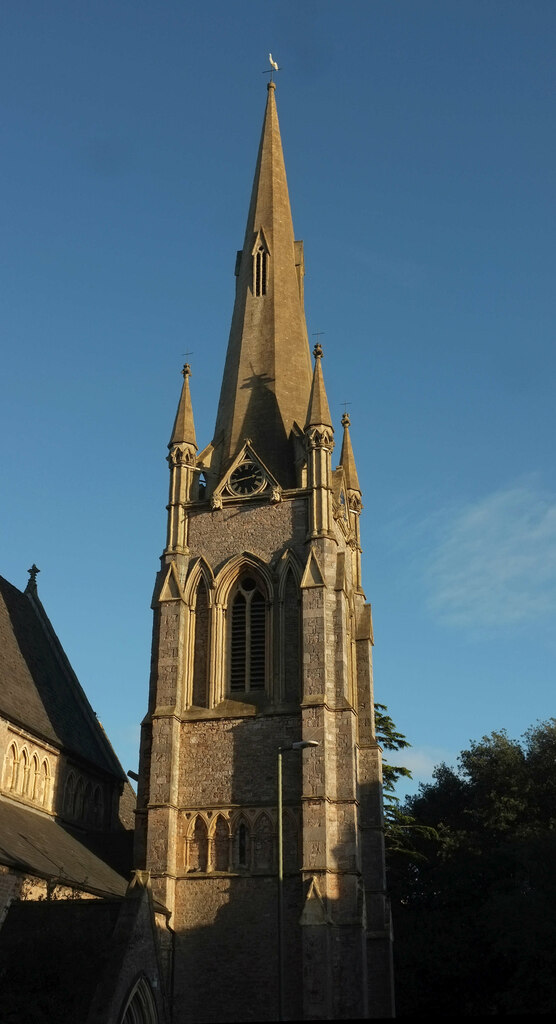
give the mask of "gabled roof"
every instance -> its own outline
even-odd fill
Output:
[[[129,846],[129,833],[122,831],[114,836],[101,833],[88,833],[62,824],[44,812],[23,806],[7,798],[0,797],[0,863],[25,873],[48,879],[101,896],[124,896],[131,869],[131,858]],[[114,869],[113,864],[117,864],[119,870]]]
[[[125,780],[125,774],[75,675],[40,601],[31,587],[24,594],[0,576],[0,715],[22,728],[87,761],[95,768]]]

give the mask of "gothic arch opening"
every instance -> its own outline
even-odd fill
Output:
[[[63,809],[65,814],[72,817],[74,813],[75,795],[75,785],[76,785],[74,773],[70,771],[66,780],[64,792]]]
[[[202,707],[208,707],[208,672],[209,638],[209,604],[208,591],[205,580],[202,576],[197,587],[195,603],[195,623],[193,661],[192,705]]]
[[[258,871],[272,871],[274,858],[274,832],[271,821],[267,814],[264,811],[256,820],[254,832],[254,869]]]
[[[188,860],[188,870],[193,871],[206,872],[208,863],[208,837],[206,824],[202,817],[197,815],[189,843]]]
[[[121,1024],[158,1024],[159,1019],[153,994],[149,983],[143,975],[134,986],[126,1002],[125,1008],[119,1019]]]
[[[6,768],[5,773],[6,785],[6,789],[11,790],[17,790],[18,772],[19,764],[16,743],[12,743],[8,751],[6,759]]]
[[[225,872],[229,870],[229,849],[230,845],[228,825],[222,815],[218,815],[213,835],[213,870],[218,871]]]
[[[251,863],[250,848],[250,832],[249,827],[244,817],[240,816],[236,821],[235,825],[233,843],[233,862],[235,868],[245,870],[249,868]]]
[[[30,764],[29,755],[27,749],[24,747],[22,751],[20,762],[20,772],[19,789],[24,796],[29,796],[30,776]]]
[[[299,702],[301,695],[301,626],[300,591],[298,582],[291,567],[287,571],[283,595],[281,640],[282,648],[283,682],[283,694],[286,701],[293,702]]]

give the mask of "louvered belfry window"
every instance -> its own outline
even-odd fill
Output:
[[[231,608],[231,651],[230,688],[232,692],[265,690],[266,650],[266,602],[254,579],[250,577],[245,577],[240,580]]]

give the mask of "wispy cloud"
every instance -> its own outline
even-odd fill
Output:
[[[556,497],[542,492],[534,481],[526,480],[509,488],[495,492],[441,518],[439,539],[432,551],[426,574],[429,591],[429,609],[443,621],[460,626],[482,627],[506,626],[550,617],[556,615]]]
[[[433,779],[433,769],[443,762],[455,767],[457,760],[457,754],[442,748],[426,746],[424,747],[412,747],[399,752],[385,752],[384,757],[386,762],[391,761],[396,764],[402,765],[410,769],[412,773],[412,780],[400,779],[396,786],[396,794],[399,799],[416,792],[420,783],[430,783]]]

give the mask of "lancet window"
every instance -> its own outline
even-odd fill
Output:
[[[19,764],[16,746],[13,743],[9,748],[6,760],[5,779],[5,787],[9,790],[17,790]]]
[[[266,673],[267,615],[265,598],[253,576],[244,576],[239,582],[231,604],[230,645],[230,689],[232,693],[242,691],[261,691],[265,689]]]
[[[193,665],[193,677],[192,700],[193,705],[207,707],[208,658],[209,642],[209,605],[207,588],[204,579],[200,579],[197,589],[195,608],[195,627]]]
[[[216,871],[228,872],[229,864],[230,842],[228,825],[222,816],[218,815],[213,837],[213,869]]]
[[[257,247],[254,256],[254,292],[256,297],[264,296],[267,292],[268,266],[268,252],[262,244]]]
[[[189,850],[188,867],[190,871],[195,871],[206,872],[208,861],[208,841],[207,828],[205,823],[201,817],[197,816],[194,827],[192,836],[189,842]]]
[[[124,1015],[121,1019],[123,1024],[157,1024],[159,1020],[153,995],[148,981],[142,976],[133,989],[128,999]]]
[[[247,869],[250,865],[250,839],[248,826],[244,820],[240,819],[236,827],[234,838],[234,866],[241,869]]]
[[[299,587],[291,568],[287,573],[286,581],[283,593],[282,636],[282,641],[284,676],[283,693],[287,701],[298,701],[300,697],[301,683],[301,635],[300,594]]]
[[[30,752],[25,745],[20,752],[16,743],[12,741],[6,754],[3,782],[4,789],[14,794],[22,796],[40,806],[48,806],[50,790],[50,769],[47,759],[37,750]]]

